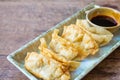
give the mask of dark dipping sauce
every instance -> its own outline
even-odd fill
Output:
[[[91,22],[97,25],[107,27],[116,26],[117,24],[117,22],[112,18],[108,16],[100,15],[99,16],[93,17],[91,20]]]

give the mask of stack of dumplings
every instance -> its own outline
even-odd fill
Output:
[[[103,28],[92,27],[90,26],[89,25],[86,20],[82,20],[78,19],[76,22],[76,24],[72,24],[68,26],[64,26],[63,32],[61,36],[57,34],[59,34],[59,30],[57,29],[56,29],[53,31],[51,40],[49,44],[46,44],[46,42],[45,38],[41,38],[40,41],[41,45],[37,48],[40,50],[40,53],[34,52],[28,52],[26,57],[25,58],[25,68],[34,75],[39,78],[41,78],[44,80],[69,80],[71,79],[70,74],[70,72],[76,70],[80,65],[80,61],[81,61],[87,57],[87,56],[96,54],[99,50],[99,47],[104,46],[110,42],[113,36],[113,34],[107,30]]]

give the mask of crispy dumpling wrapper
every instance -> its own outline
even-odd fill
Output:
[[[44,54],[39,54],[35,52],[30,52],[32,53],[27,53],[27,55],[25,59],[25,68],[30,72],[36,76],[36,77],[41,78],[45,80],[70,80],[70,75],[69,71],[66,66],[65,66],[59,62],[55,60],[48,56],[42,55]]]
[[[98,53],[99,47],[98,49],[98,44],[96,42],[91,36],[92,35],[89,35],[86,31],[79,27],[73,24],[72,24],[68,26],[64,26],[64,30],[62,36],[64,38],[71,42],[73,42],[73,43],[78,51],[79,51],[78,55],[76,59],[79,60],[81,60],[85,58],[90,54],[94,55],[97,51]]]
[[[77,19],[76,24],[77,25],[82,28],[87,32],[94,38],[92,39],[96,39],[95,40],[98,44],[99,46],[103,46],[109,43],[111,40],[113,36],[113,34],[109,31],[101,27],[96,27],[98,26],[94,27],[90,26],[87,21],[88,20],[83,20]]]
[[[76,70],[80,65],[80,62],[73,61],[69,61],[67,60],[63,57],[58,54],[54,53],[52,50],[48,49],[46,42],[47,41],[43,38],[40,39],[41,45],[39,47],[40,51],[42,51],[42,54],[46,55],[58,61],[64,65],[64,66],[69,67],[69,70],[72,71]]]
[[[52,39],[49,45],[52,50],[61,56],[68,60],[71,60],[75,58],[78,54],[78,50],[74,47],[73,43],[71,43],[71,42],[66,40],[66,39],[63,38],[58,35],[59,31],[58,29],[55,29],[52,35]]]

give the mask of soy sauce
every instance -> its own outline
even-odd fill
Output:
[[[116,26],[117,24],[117,22],[112,18],[108,16],[100,15],[99,16],[93,17],[91,20],[91,22],[97,25],[107,27]]]

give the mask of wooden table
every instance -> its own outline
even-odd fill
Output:
[[[23,74],[15,67],[9,62],[6,60],[7,55],[19,48],[39,35],[43,32],[47,30],[61,21],[75,13],[77,11],[81,9],[86,5],[91,2],[93,1],[91,0],[71,0],[67,1],[61,0],[49,0],[51,1],[45,0],[34,0],[36,1],[28,0],[11,0],[11,2],[8,0],[0,0],[0,80],[28,80],[28,78]],[[108,57],[93,70],[86,76],[82,79],[85,80],[120,80],[120,47],[119,47]],[[97,0],[96,3],[97,4],[104,6],[108,6],[120,10],[120,0]]]

